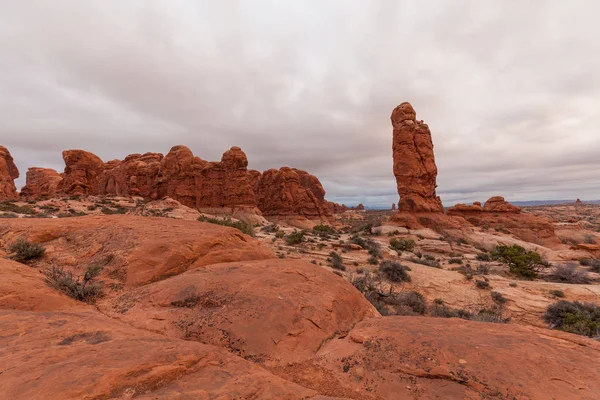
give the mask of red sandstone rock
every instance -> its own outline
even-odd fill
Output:
[[[394,211],[396,210],[396,204],[394,203],[393,202],[391,210]]]
[[[502,212],[509,213],[520,213],[520,208],[509,203],[505,201],[504,197],[498,196],[494,196],[486,201],[484,205],[484,211],[489,212],[493,212],[498,213]]]
[[[60,194],[71,195],[95,195],[99,194],[98,176],[104,171],[104,162],[98,157],[92,153],[81,150],[64,150],[62,154],[66,166],[64,171],[63,178],[58,185],[57,190]]]
[[[254,190],[255,182],[254,174],[249,174],[247,169],[248,163],[246,154],[238,147],[234,146],[223,154],[221,162],[210,163],[200,171],[198,183],[196,207],[200,209],[223,207],[235,208],[255,209],[257,205]]]
[[[259,181],[256,195],[258,206],[265,216],[285,216],[296,215],[303,216],[309,219],[321,219],[330,217],[329,206],[324,197],[325,192],[317,178],[304,171],[286,167],[279,169],[271,169],[264,172]]]
[[[435,162],[432,139],[428,126],[421,121],[416,121],[416,112],[410,104],[406,102],[393,109],[391,120],[393,127],[393,148],[394,174],[396,178],[398,192],[400,196],[399,210],[411,212],[443,212],[443,206],[440,199],[436,194],[436,186],[437,168]]]
[[[110,194],[120,196],[140,196],[149,199],[157,199],[156,186],[160,165],[163,155],[158,153],[146,153],[144,154],[132,154],[126,157],[123,161],[115,160],[106,163],[103,171],[98,178],[99,189],[101,195]]]
[[[456,214],[461,215],[459,214],[464,213],[483,212],[484,210],[480,202],[476,202],[471,205],[463,204],[457,204],[453,207],[450,207],[447,212],[450,215]]]
[[[0,146],[0,200],[15,200],[19,198],[14,182],[19,176],[19,172],[10,153],[7,148]]]
[[[21,190],[21,196],[32,198],[37,198],[52,197],[56,196],[58,186],[62,179],[61,175],[55,170],[48,168],[43,168],[33,167],[28,169],[26,176],[26,185]]]

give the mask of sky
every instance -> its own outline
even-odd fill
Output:
[[[237,144],[248,154],[250,168],[261,170],[287,165],[305,170],[319,177],[330,200],[351,205],[361,203],[373,207],[390,207],[398,198],[392,164],[390,113],[396,105],[408,100],[431,129],[438,168],[438,193],[446,206],[461,202],[483,201],[495,194],[513,201],[548,199],[600,199],[600,1],[452,0],[405,1],[323,0],[283,1],[239,0],[213,1],[187,0],[56,0],[50,1],[0,0],[0,144],[9,148],[22,174],[16,185],[23,186],[26,169],[33,166],[64,170],[61,151],[79,148],[93,152],[106,161],[148,151],[167,153],[173,145],[185,144],[204,160],[219,160],[224,151]]]

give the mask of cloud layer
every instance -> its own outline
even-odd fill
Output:
[[[146,151],[167,152],[172,145],[187,144],[199,157],[216,161],[229,146],[238,145],[249,155],[250,167],[261,170],[288,165],[308,170],[321,179],[330,199],[351,204],[361,202],[373,206],[389,206],[398,199],[392,172],[390,112],[397,104],[409,100],[432,130],[439,172],[437,189],[445,204],[481,200],[498,193],[510,200],[600,198],[598,173],[600,165],[600,30],[597,20],[600,4],[592,1],[500,2],[476,1],[362,1],[340,0],[295,2],[234,0],[228,1],[20,1],[0,3],[0,143],[10,149],[23,175],[31,165],[63,169],[61,150],[82,147],[108,160]]]

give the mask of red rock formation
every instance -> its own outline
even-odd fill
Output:
[[[410,104],[406,102],[393,109],[391,120],[393,127],[393,148],[394,174],[396,178],[398,192],[400,196],[399,210],[410,212],[443,212],[443,206],[440,199],[436,194],[436,186],[437,168],[435,162],[432,139],[428,126],[421,121],[416,121],[416,112]]]
[[[52,197],[56,196],[58,186],[62,179],[61,175],[53,169],[33,167],[28,169],[26,176],[26,185],[21,190],[21,196],[29,198],[37,198]]]
[[[198,176],[202,168],[209,164],[209,163],[193,155],[192,151],[186,146],[181,145],[173,147],[160,163],[160,168],[158,173],[157,192],[159,198],[168,196],[189,207],[196,207],[197,201],[197,192]]]
[[[58,193],[68,195],[99,195],[98,176],[104,171],[104,162],[98,157],[92,153],[81,150],[66,150],[62,154],[66,166],[64,171],[63,178],[60,182],[57,188]]]
[[[196,207],[199,209],[227,207],[238,208],[255,208],[257,204],[254,191],[255,181],[255,174],[249,174],[247,169],[248,163],[246,154],[238,147],[234,146],[223,154],[221,162],[216,162],[210,163],[200,170],[198,183]]]
[[[98,178],[99,191],[101,195],[110,194],[120,196],[140,196],[149,199],[157,199],[156,184],[161,161],[164,155],[157,153],[146,153],[144,154],[132,154],[126,157],[123,161],[115,160],[106,163],[103,171]]]
[[[304,171],[282,166],[280,170],[272,169],[264,171],[259,181],[256,196],[258,206],[265,216],[302,216],[312,220],[330,217],[329,204],[324,198],[325,191],[317,178]]]
[[[14,181],[20,176],[18,170],[10,153],[7,148],[0,146],[0,200],[15,200],[19,198]]]
[[[450,215],[461,215],[464,213],[472,213],[483,212],[484,208],[482,207],[480,202],[475,202],[471,205],[463,204],[461,203],[449,208],[447,212]]]
[[[520,213],[520,208],[509,203],[505,201],[504,197],[498,196],[494,196],[486,201],[484,205],[484,211],[488,212],[503,213]]]
[[[361,203],[359,204],[355,207],[352,209],[359,211],[364,211],[365,209],[364,205]]]
[[[394,211],[396,210],[396,204],[394,203],[393,202],[391,210]]]

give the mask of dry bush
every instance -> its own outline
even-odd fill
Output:
[[[24,263],[37,258],[41,258],[45,253],[45,249],[43,245],[36,243],[29,242],[23,239],[19,239],[18,241],[14,243],[9,247],[9,251],[14,254],[10,257],[14,260],[21,263]]]
[[[577,263],[568,263],[561,265],[556,265],[548,276],[547,278],[549,281],[574,284],[587,284],[591,281],[586,270],[578,269]]]

